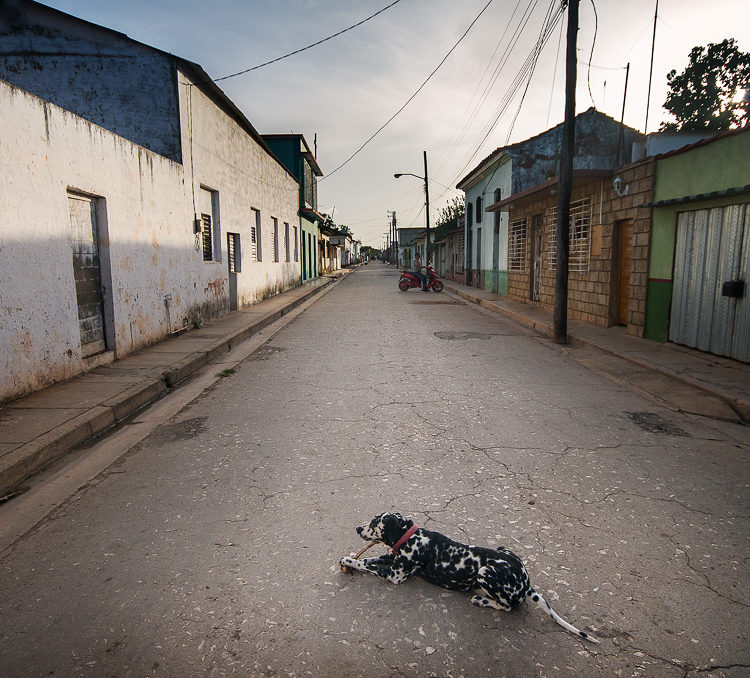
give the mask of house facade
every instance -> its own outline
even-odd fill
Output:
[[[750,130],[744,128],[716,136],[656,157],[654,199],[649,205],[653,210],[652,241],[648,272],[646,337],[659,341],[669,341],[750,363],[750,231]]]
[[[324,221],[324,217],[318,212],[317,195],[317,178],[324,175],[303,135],[299,134],[264,134],[263,138],[273,152],[292,173],[299,182],[299,224],[295,226],[295,250],[300,264],[301,282],[316,278],[320,273],[319,246],[319,227]]]
[[[571,198],[569,249],[568,314],[570,318],[608,327],[615,324],[626,325],[628,333],[643,336],[649,250],[650,210],[642,205],[650,201],[653,194],[654,161],[647,160],[620,168],[615,174],[610,170],[575,170]],[[488,207],[490,211],[507,210],[509,225],[508,268],[508,298],[553,310],[557,260],[557,198],[558,176]]]
[[[443,278],[457,282],[464,283],[465,279],[464,266],[465,257],[464,250],[464,240],[465,236],[463,215],[459,220],[457,225],[446,230],[434,243],[436,250],[435,259],[437,263],[437,273]]]
[[[483,289],[487,289],[499,294],[507,295],[507,213],[503,212],[486,213],[485,208],[489,205],[497,202],[511,194],[513,157],[503,149],[497,149],[458,184],[457,188],[465,192],[465,234],[463,246],[465,261],[460,267],[464,272],[466,284]],[[459,267],[452,261],[453,272]]]
[[[465,238],[466,284],[493,291],[501,295],[510,294],[510,225],[505,211],[493,210],[489,217],[484,213],[489,205],[494,205],[512,196],[516,196],[544,183],[559,173],[559,153],[562,135],[562,124],[524,141],[497,149],[458,183],[457,188],[466,192],[466,234]],[[631,146],[644,136],[592,108],[576,116],[574,169],[599,171],[616,167],[624,156],[630,157]]]
[[[2,203],[17,216],[0,224],[0,294],[4,320],[0,333],[0,400],[9,400],[122,356],[178,332],[286,289],[300,281],[300,264],[294,259],[293,225],[299,224],[299,182],[277,159],[247,119],[197,65],[139,43],[123,35],[33,2],[20,0],[12,4],[2,30],[0,62],[0,166],[4,177]]]
[[[424,263],[426,261],[424,257],[424,228],[397,228],[398,244],[398,265],[403,270],[411,270],[415,256],[418,252]]]

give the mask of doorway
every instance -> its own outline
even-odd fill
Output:
[[[82,195],[68,194],[71,231],[72,255],[72,263],[75,283],[81,350],[81,356],[84,358],[104,352],[107,348],[105,325],[104,300],[100,255],[100,238],[96,199]]]
[[[629,219],[616,222],[615,227],[617,252],[616,305],[616,325],[628,325],[628,313],[630,298],[630,284],[632,253],[633,221]]]
[[[675,252],[673,289],[669,336],[672,341],[715,354],[750,362],[750,300],[746,287],[750,270],[750,203],[726,206],[678,213]]]

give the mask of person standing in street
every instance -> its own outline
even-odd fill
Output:
[[[426,284],[426,279],[422,272],[422,264],[421,259],[419,253],[416,253],[413,262],[413,271],[415,275],[420,282],[422,291],[427,293]]]

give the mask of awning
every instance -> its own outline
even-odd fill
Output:
[[[733,187],[728,189],[693,195],[674,198],[639,205],[636,207],[644,207],[657,208],[690,203],[724,198],[728,198],[743,195],[750,194],[750,185],[746,185],[739,187]]]
[[[325,217],[311,208],[304,207],[299,210],[299,214],[308,220],[321,224],[325,222]]]
[[[485,212],[496,212],[509,211],[511,207],[515,207],[537,196],[538,194],[553,188],[559,183],[559,176],[555,176],[533,187],[512,195],[504,199],[490,205],[485,208]],[[605,178],[612,175],[612,170],[606,169],[573,170],[573,180]]]

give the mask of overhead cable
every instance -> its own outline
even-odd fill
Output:
[[[402,0],[395,0],[390,4],[359,22],[323,39],[304,47],[250,68],[228,75],[213,79],[213,83],[229,79],[261,68],[277,62],[317,46],[356,28],[379,15]]]
[[[441,67],[452,53],[469,33],[472,28],[494,0],[489,0],[458,40],[443,58],[437,66],[417,89],[393,115],[379,128],[350,156],[345,161],[322,178],[321,181],[331,176],[346,165],[357,155],[384,129],[393,121],[420,92]]]

